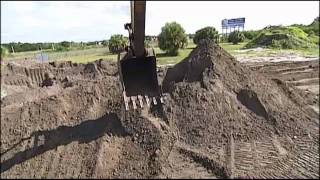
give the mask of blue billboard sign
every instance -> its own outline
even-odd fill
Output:
[[[245,18],[236,18],[234,19],[223,19],[222,22],[222,27],[224,28],[231,27],[244,26],[245,20]]]

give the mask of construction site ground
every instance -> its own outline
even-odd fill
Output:
[[[319,59],[300,61],[281,61],[277,62],[263,61],[239,61],[210,41],[204,41],[195,48],[187,58],[173,67],[158,67],[159,80],[164,91],[164,103],[125,112],[116,63],[100,60],[86,64],[79,64],[68,62],[35,63],[28,61],[11,62],[3,65],[1,72],[1,90],[5,93],[1,100],[1,178],[319,178]]]

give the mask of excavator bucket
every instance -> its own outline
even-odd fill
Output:
[[[136,110],[138,106],[142,107],[145,105],[150,106],[151,103],[155,104],[162,103],[163,101],[161,94],[160,88],[158,82],[156,67],[156,57],[152,55],[153,56],[146,56],[141,58],[131,57],[126,56],[122,59],[119,60],[118,65],[120,74],[120,78],[122,87],[124,100],[125,102],[126,110],[130,110],[129,109],[131,105]]]
[[[118,60],[118,64],[121,84],[122,86],[124,101],[126,110],[130,110],[129,109],[131,105],[135,110],[139,105],[141,108],[145,105],[150,106],[152,102],[155,105],[163,102],[157,78],[156,63],[156,59],[154,51],[152,48],[147,49],[144,47],[145,35],[145,23],[146,1],[131,1],[131,23],[125,23],[124,28],[128,30],[129,34],[129,45],[126,49],[126,52],[119,53]]]

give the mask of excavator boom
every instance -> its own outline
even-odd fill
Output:
[[[133,49],[136,57],[144,57],[145,50],[144,46],[145,32],[145,20],[146,2],[144,1],[131,1],[131,18],[132,24],[131,24],[133,32],[132,36],[133,40]]]
[[[161,96],[161,92],[159,87],[156,69],[156,59],[155,54],[153,49],[147,49],[144,47],[145,31],[145,21],[146,1],[131,1],[131,23],[125,24],[125,29],[127,29],[129,33],[129,45],[126,52],[120,53],[118,57],[118,63],[120,78],[126,110],[129,110],[131,106],[133,109],[137,109],[139,107],[148,106],[164,102]]]

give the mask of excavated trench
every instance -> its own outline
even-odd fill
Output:
[[[237,99],[247,108],[259,116],[261,116],[266,119],[268,119],[268,116],[266,111],[264,107],[261,103],[257,96],[257,95],[254,91],[243,89],[237,94]]]
[[[158,75],[166,97],[163,105],[154,105],[130,111],[124,111],[116,63],[100,60],[85,65],[68,62],[57,62],[38,64],[25,64],[9,63],[1,72],[1,89],[7,93],[1,100],[1,178],[174,178],[319,178],[319,115],[307,106],[308,101],[300,91],[291,91],[292,87],[259,74],[240,64],[230,55],[211,41],[202,41],[187,58],[171,68],[158,68]]]

